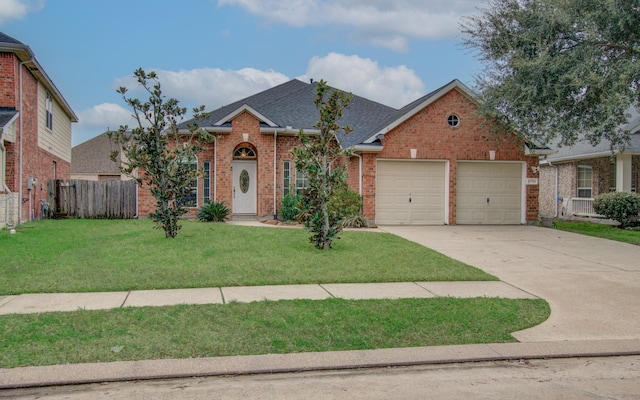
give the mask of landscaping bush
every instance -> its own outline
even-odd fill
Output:
[[[294,221],[299,213],[299,209],[298,208],[300,200],[300,196],[296,195],[295,190],[290,190],[289,193],[284,196],[281,201],[280,213],[280,217],[282,221]]]
[[[369,226],[367,218],[363,214],[359,213],[358,214],[348,215],[342,218],[342,223],[344,227],[355,228],[368,228]]]
[[[362,199],[358,192],[349,188],[342,188],[335,191],[334,194],[329,203],[329,207],[339,213],[339,215],[346,216],[361,214]]]
[[[599,195],[594,199],[593,206],[595,212],[613,220],[620,222],[620,228],[625,228],[637,224],[640,213],[640,195],[634,193],[620,192],[612,192]]]
[[[230,213],[230,209],[226,205],[224,202],[210,202],[202,206],[199,210],[197,216],[200,221],[211,222],[224,222]]]

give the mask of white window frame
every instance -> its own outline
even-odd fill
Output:
[[[45,123],[46,127],[48,130],[53,131],[53,98],[51,94],[47,92],[46,95],[45,103],[46,119]]]
[[[593,169],[592,165],[586,164],[578,164],[577,169],[577,189],[576,193],[578,198],[593,198]],[[586,187],[587,179],[589,186]],[[588,196],[584,194],[588,191]],[[586,175],[588,172],[588,179]]]

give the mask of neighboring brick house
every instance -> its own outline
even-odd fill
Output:
[[[77,122],[77,117],[37,60],[29,47],[11,37],[0,32],[0,226],[15,225],[41,216],[41,201],[47,201],[47,183],[48,179],[68,179],[70,175],[71,149],[71,122]]]
[[[519,224],[532,223],[538,219],[538,195],[537,176],[538,158],[544,151],[532,154],[528,147],[514,138],[497,138],[476,112],[477,104],[471,91],[457,79],[400,109],[394,109],[355,95],[339,124],[355,128],[350,135],[338,134],[338,141],[343,148],[353,148],[355,152],[348,169],[350,187],[362,194],[364,214],[370,221],[380,224]],[[286,191],[305,187],[305,176],[296,172],[291,149],[300,143],[297,136],[300,129],[312,136],[319,115],[313,103],[316,85],[293,80],[215,110],[201,126],[216,136],[207,150],[199,154],[197,164],[203,176],[197,182],[197,194],[191,216],[202,203],[209,201],[223,201],[231,208],[233,215],[259,219],[273,219],[278,213],[281,200]],[[149,192],[145,189],[139,193],[139,215],[144,216],[152,210],[154,202]]]
[[[630,110],[631,118],[621,129],[630,132],[630,142],[623,151],[612,151],[609,140],[602,140],[597,146],[593,146],[588,142],[580,142],[573,146],[558,148],[556,153],[545,157],[540,163],[540,213],[544,216],[566,218],[574,216],[597,216],[592,207],[593,198],[600,194],[614,191],[631,192],[638,192],[638,176],[640,161],[640,114],[634,110]]]
[[[121,149],[113,143],[109,137],[109,132],[106,132],[71,148],[72,150],[71,179],[76,179],[98,181],[126,180],[133,179],[119,171],[119,165],[112,161],[110,157],[112,151]]]

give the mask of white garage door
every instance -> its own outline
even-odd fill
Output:
[[[445,224],[445,171],[446,163],[437,161],[398,161],[380,160],[377,164],[376,205],[376,223],[381,224],[438,225]]]
[[[522,212],[522,163],[481,162],[457,162],[456,224],[520,224]]]

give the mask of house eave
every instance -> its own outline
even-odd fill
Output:
[[[0,47],[0,52],[5,52],[14,53],[18,58],[27,68],[52,94],[56,100],[61,106],[72,122],[78,122],[78,118],[71,107],[44,70],[35,57],[35,55],[28,45],[21,44],[3,43]]]
[[[355,152],[360,154],[365,153],[378,153],[382,151],[384,147],[384,146],[380,145],[364,144],[360,144],[352,147]]]
[[[560,157],[551,160],[545,159],[540,161],[540,165],[550,165],[554,163],[563,163],[583,160],[600,158],[613,156],[621,153],[625,154],[640,155],[640,150],[632,150],[630,151],[622,151],[624,152],[616,151],[606,151],[594,153],[587,154],[583,154]]]
[[[278,125],[260,113],[250,106],[245,104],[238,108],[224,117],[218,121],[213,124],[215,125],[221,125],[235,118],[244,112],[248,112],[254,116],[261,121],[265,123],[271,127],[278,127]]]
[[[539,157],[551,155],[557,153],[557,150],[552,149],[548,148],[533,148],[533,149],[529,146],[525,144],[524,148],[525,152],[525,156],[539,156]]]

